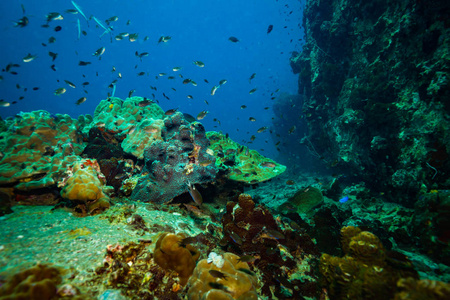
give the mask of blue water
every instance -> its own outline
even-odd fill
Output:
[[[280,89],[274,96],[284,93],[297,94],[297,76],[293,75],[289,65],[291,51],[301,51],[303,31],[301,25],[303,1],[243,0],[149,1],[140,0],[122,1],[76,1],[88,18],[94,16],[103,22],[113,16],[118,16],[118,22],[113,22],[112,41],[108,33],[100,38],[103,31],[92,19],[88,22],[79,14],[68,14],[65,10],[74,8],[70,0],[52,1],[0,1],[0,31],[2,43],[0,50],[0,65],[3,70],[8,63],[18,63],[17,75],[1,72],[3,79],[0,83],[1,99],[8,102],[18,101],[8,107],[0,107],[0,116],[4,118],[25,111],[43,109],[53,113],[63,113],[75,117],[81,114],[92,114],[98,103],[113,91],[107,86],[121,73],[123,79],[118,79],[115,96],[125,99],[130,90],[136,90],[133,95],[151,98],[153,92],[163,109],[177,108],[194,116],[204,109],[211,113],[202,121],[207,130],[219,130],[229,133],[231,138],[241,143],[249,140],[251,135],[258,135],[252,147],[266,149],[265,156],[275,152],[269,132],[256,134],[256,130],[263,126],[271,126],[272,111],[263,109],[272,105],[271,94]],[[139,33],[138,41],[131,42],[126,38],[118,42],[113,37],[122,32]],[[46,23],[46,15],[51,12],[60,12],[64,19],[51,21],[49,29],[40,27]],[[14,23],[24,16],[21,5],[25,8],[25,14],[29,19],[29,23],[25,28],[14,27]],[[211,97],[211,88],[223,79],[228,81]],[[101,47],[107,48],[100,60],[92,54]],[[36,60],[26,63],[21,60],[29,53],[37,56]],[[87,35],[78,39],[77,19]],[[178,74],[195,81],[199,85],[184,84]],[[157,43],[162,35],[173,37],[168,43]],[[67,92],[59,96],[54,95],[54,91],[61,87],[66,88]],[[148,57],[139,58],[134,55],[136,51],[149,53]],[[88,101],[78,106],[75,102],[85,95]],[[204,62],[206,67],[201,68],[191,63],[197,60]],[[232,35],[241,40],[234,44],[227,39]],[[48,51],[59,53],[53,63]],[[72,81],[77,87],[73,90],[63,80]],[[92,62],[87,66],[78,66],[79,60]],[[57,41],[49,45],[48,40],[52,35]],[[267,27],[272,24],[274,30],[267,35]],[[254,72],[257,76],[249,84],[249,78]],[[173,72],[172,67],[182,67],[181,71]],[[53,31],[56,26],[61,26],[62,30],[58,32]],[[258,88],[254,94],[248,94],[252,88]],[[250,122],[248,117],[255,117],[257,122]],[[161,71],[168,74],[162,77],[157,76]],[[91,84],[83,88],[82,83],[87,81]],[[167,79],[169,75],[177,76],[174,80]],[[145,76],[136,76],[140,72],[146,72]],[[214,117],[220,121],[221,125],[213,121]],[[54,63],[57,71],[49,68]],[[150,86],[156,87],[157,91],[150,90]],[[247,105],[245,110],[240,109],[241,105]],[[164,92],[171,100],[163,98]],[[186,95],[192,95],[194,99],[188,99]],[[40,87],[35,92],[32,87]],[[114,65],[116,72],[111,72]]]

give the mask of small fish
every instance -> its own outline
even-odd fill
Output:
[[[344,203],[348,201],[349,199],[349,197],[347,196],[345,196],[339,200],[340,203]]]
[[[3,100],[3,99],[1,100],[0,101],[0,107],[9,107],[10,105],[10,103]]]
[[[220,283],[214,282],[210,282],[208,283],[211,288],[216,289],[222,290],[226,292],[228,292],[228,288],[224,285]]]
[[[202,61],[193,61],[193,65],[194,64],[199,67],[203,68],[205,65]]]
[[[83,61],[79,61],[78,65],[81,66],[86,66],[90,64],[91,64],[91,62]]]
[[[273,29],[273,25],[269,25],[267,30],[267,34],[269,34]]]
[[[250,81],[256,77],[256,73],[254,73],[250,76],[249,81],[250,84],[252,82]]]
[[[239,39],[233,36],[232,36],[228,38],[228,40],[234,43],[239,42]]]
[[[260,128],[257,130],[257,133],[261,133],[266,131],[266,130],[269,128],[265,126]]]
[[[244,109],[248,107],[245,105],[243,105],[239,108]]]
[[[192,184],[188,181],[189,192],[192,198],[197,205],[201,205],[203,200],[201,195],[197,189],[196,189],[195,185],[190,185]]]
[[[293,185],[296,183],[292,180],[287,180],[286,183],[286,185]]]
[[[22,28],[28,25],[29,21],[29,19],[25,16],[22,18],[18,20],[20,21],[14,22],[14,27],[20,27]]]
[[[175,114],[178,110],[178,108],[173,108],[175,109],[170,109],[165,112],[165,116],[166,114],[167,116]]]
[[[273,162],[271,162],[265,161],[267,162],[263,162],[261,165],[262,167],[273,168],[277,165]]]
[[[209,112],[205,110],[203,111],[201,111],[197,116],[197,120],[202,120]]]
[[[74,84],[71,82],[67,80],[64,80],[66,84],[68,84],[70,87],[75,88],[76,88],[75,84]]]
[[[63,20],[63,16],[60,13],[56,12],[52,12],[46,15],[47,22],[49,22],[55,20]]]
[[[190,244],[196,243],[198,241],[196,237],[186,237],[188,238],[184,238],[178,242],[179,246],[185,248],[186,248],[187,245]]]
[[[250,138],[250,141],[253,142],[256,138],[255,134],[254,136],[253,134]],[[247,155],[247,154],[246,153],[246,155]]]
[[[176,78],[173,76],[168,76],[167,79],[172,80]]]
[[[128,37],[129,41],[132,42],[136,41],[138,38],[138,33],[131,33],[133,34],[129,34]]]
[[[278,240],[281,239],[285,239],[285,236],[281,233],[275,230],[267,229],[266,228],[265,235],[266,233],[268,237],[274,239]]]
[[[89,85],[91,83],[87,82],[83,82],[82,85],[85,86]]]
[[[219,81],[219,85],[223,85],[227,83],[227,80],[225,79],[223,79]]]
[[[229,235],[232,240],[238,245],[242,245],[243,242],[241,237],[236,233],[235,232],[231,232],[230,235]]]
[[[85,102],[87,99],[86,97],[82,97],[78,99],[75,104],[78,105],[79,105]]]
[[[250,255],[246,255],[244,256],[240,257],[236,260],[239,262],[242,262],[249,263],[253,262],[257,259],[254,256]]]
[[[237,270],[247,274],[251,276],[255,276],[255,273],[248,269],[244,268],[238,268]]]
[[[55,42],[56,40],[56,38],[55,37],[51,37],[48,39],[48,43],[50,43],[50,44]]]
[[[175,72],[182,70],[181,69],[183,68],[179,67],[175,67],[171,69]]]
[[[138,102],[138,106],[141,107],[145,107],[152,104],[153,102],[150,100],[145,99],[145,100]]]
[[[62,27],[60,26],[56,26],[54,29],[55,32],[58,32],[62,30]]]
[[[117,16],[112,16],[114,17],[111,17],[106,20],[105,21],[106,24],[109,25],[110,25],[111,22],[115,22],[119,19],[118,18]]]
[[[296,126],[295,125],[293,126],[289,129],[288,133],[291,134],[296,130]]]
[[[88,22],[88,20],[86,16],[81,9],[81,7],[73,1],[71,1],[72,4],[79,13],[84,17],[87,22]]]
[[[105,50],[105,47],[102,47],[98,49],[91,55],[96,56],[98,56],[99,57],[104,54]]]
[[[249,117],[249,121],[254,122],[257,120],[253,117]]]
[[[171,37],[169,36],[161,36],[158,41],[158,43],[165,43],[171,40]]]
[[[64,13],[73,14],[78,14],[78,11],[75,9],[68,9],[64,11],[66,12]]]
[[[32,90],[35,91],[39,90],[39,87],[33,87]]]
[[[142,71],[143,72],[140,72],[136,75],[138,76],[142,76],[146,74],[146,73]]]
[[[52,59],[52,61],[55,61],[56,57],[57,59],[58,53],[56,53],[49,51],[48,55],[49,53],[49,55]]]
[[[253,88],[255,89],[251,89],[249,92],[249,94],[254,94],[252,93],[256,92],[257,88]]]
[[[214,86],[211,91],[211,95],[215,95],[215,94],[217,90],[220,86]]]
[[[191,79],[187,79],[189,78],[185,79],[184,79],[182,83],[185,84],[187,84],[191,82]]]
[[[65,88],[59,88],[55,90],[54,94],[58,96],[63,94],[67,91],[66,90]]]
[[[55,64],[53,64],[49,67],[54,71],[56,71],[56,69]]]
[[[193,96],[191,95],[187,95],[187,98],[192,99],[193,99]]]
[[[28,55],[23,58],[23,62],[30,62],[34,60],[37,56],[35,55],[33,55],[29,53]]]
[[[128,94],[128,98],[131,98],[133,94],[135,91],[135,89],[131,90],[130,90]]]
[[[209,274],[215,278],[224,279],[222,280],[226,280],[227,276],[223,273],[217,270],[211,269],[213,270],[209,270]]]

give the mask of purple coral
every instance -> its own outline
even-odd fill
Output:
[[[201,123],[197,122],[190,123],[185,120],[182,113],[178,112],[171,116],[167,116],[164,120],[164,126],[161,132],[163,141],[154,141],[144,152],[145,167],[142,174],[149,173],[140,178],[131,196],[135,200],[158,203],[166,203],[170,201],[175,197],[187,191],[187,181],[193,184],[210,182],[214,180],[216,175],[215,158],[207,153],[206,150],[209,145],[209,141],[206,137],[205,129]]]

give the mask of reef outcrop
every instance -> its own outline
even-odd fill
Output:
[[[291,59],[291,65],[294,72],[299,74],[299,93],[303,99],[303,115],[309,131],[303,141],[315,155],[334,168],[365,181],[377,192],[389,191],[389,200],[412,207],[418,193],[425,188],[450,186],[449,178],[446,170],[450,169],[449,103],[450,91],[450,32],[449,17],[450,5],[448,1],[379,1],[363,2],[351,0],[310,0],[304,12],[305,44],[301,53],[295,53]]]

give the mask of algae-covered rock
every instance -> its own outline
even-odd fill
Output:
[[[280,209],[283,213],[296,212],[299,214],[305,214],[309,213],[312,209],[318,205],[323,202],[323,196],[320,190],[314,187],[308,187],[302,189],[298,191],[286,202],[280,206]]]
[[[19,114],[6,120],[6,130],[0,133],[0,147],[3,157],[0,156],[0,184],[12,185],[19,190],[31,190],[55,185],[59,181],[58,172],[64,169],[66,165],[76,160],[83,150],[85,145],[81,131],[89,120],[83,117],[78,120],[73,119],[67,115],[53,114],[41,110]]]
[[[137,126],[139,122],[149,118],[156,119],[163,119],[165,115],[163,110],[156,103],[141,97],[136,97],[126,98],[125,100],[115,97],[111,97],[106,100],[102,100],[96,108],[94,114],[92,126],[102,127],[105,131],[112,132],[117,134],[124,133],[134,126]]]
[[[216,158],[216,167],[220,170],[226,170],[228,179],[248,183],[254,183],[263,182],[281,174],[286,170],[286,166],[280,164],[270,159],[263,156],[256,151],[250,149],[235,142],[221,133],[212,131],[207,133],[207,137],[211,143],[210,148]]]

